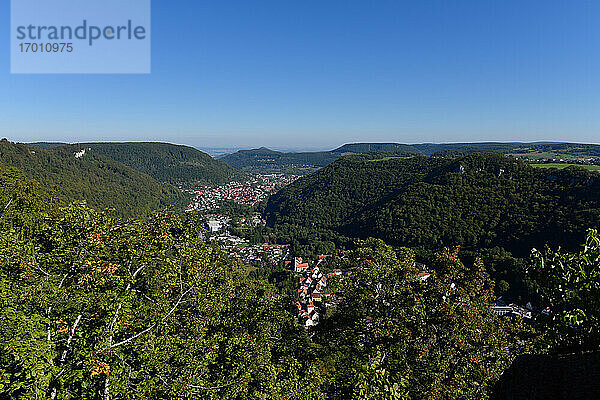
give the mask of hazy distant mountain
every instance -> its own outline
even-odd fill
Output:
[[[0,143],[0,164],[15,167],[23,171],[29,179],[36,180],[43,191],[54,191],[58,197],[65,201],[84,200],[91,206],[99,209],[114,208],[117,214],[125,216],[138,216],[171,205],[183,205],[187,198],[178,189],[170,185],[161,183],[149,176],[110,158],[102,155],[86,146],[54,146],[48,149],[9,142],[3,139]]]
[[[255,173],[277,173],[281,172],[288,173],[305,174],[313,171],[318,168],[325,166],[339,158],[340,154],[327,151],[323,152],[307,152],[289,153],[279,152],[261,146],[261,148],[250,150],[243,150],[225,156],[221,160],[233,167],[243,171]]]
[[[480,143],[456,143],[436,144],[432,143],[414,144],[386,143],[358,143],[346,144],[331,151],[309,152],[277,152],[264,147],[252,150],[242,150],[221,158],[227,163],[237,169],[254,172],[292,172],[305,174],[327,165],[345,154],[379,153],[379,152],[420,154],[451,158],[473,153],[484,152],[491,152],[528,158],[567,159],[600,158],[600,145],[545,142],[524,143],[516,142],[509,143],[493,142],[484,142]]]

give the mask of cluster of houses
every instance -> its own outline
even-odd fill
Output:
[[[226,230],[231,226],[231,219],[228,215],[220,214],[207,214],[202,216],[204,223],[204,227],[211,233],[222,232]],[[266,221],[258,214],[256,214],[251,217],[242,217],[238,220],[242,226],[266,226]]]
[[[340,299],[326,291],[328,281],[331,277],[345,274],[339,269],[332,269],[331,272],[326,273],[319,268],[320,264],[332,256],[328,255],[320,255],[315,265],[311,266],[309,262],[305,262],[299,257],[294,258],[293,263],[293,270],[299,275],[298,299],[295,304],[297,307],[297,318],[299,323],[309,328],[318,324],[322,314],[326,308],[335,304],[339,303]],[[499,316],[516,319],[532,320],[534,313],[534,309],[530,302],[524,307],[513,303],[507,304],[500,298],[490,305],[494,313]],[[426,266],[421,264],[417,264],[420,270],[418,277],[421,282],[426,283],[431,276],[431,273],[426,271]],[[539,313],[548,315],[551,309],[547,308],[540,311]],[[292,261],[285,261],[285,266],[291,266]],[[450,287],[454,289],[454,284]]]
[[[315,265],[311,267],[308,262],[305,262],[299,257],[294,258],[294,264],[293,269],[299,276],[298,300],[296,303],[298,310],[297,318],[300,324],[308,328],[317,325],[325,308],[331,306],[335,301],[332,295],[326,291],[328,278],[338,275],[342,275],[341,269],[334,269],[328,273],[324,273],[319,266],[322,262],[331,257],[331,255],[319,255],[318,260]],[[286,261],[286,265],[291,264],[291,261]]]
[[[254,226],[252,227],[261,226],[265,226],[267,221],[263,218],[262,218],[260,214],[256,214],[250,218],[242,217],[240,219],[240,224],[243,226]]]
[[[527,303],[525,307],[520,306],[514,303],[508,304],[500,297],[492,305],[492,309],[496,315],[503,317],[508,317],[518,319],[522,319],[531,320],[533,316],[534,309],[531,303]],[[548,313],[550,309],[546,309],[540,313]]]
[[[220,214],[207,214],[202,216],[202,218],[205,222],[204,221],[204,226],[208,231],[212,233],[220,231],[230,226],[231,219],[228,215]]]
[[[299,276],[298,299],[295,304],[297,307],[297,318],[298,322],[308,328],[318,325],[322,315],[327,308],[339,303],[341,299],[327,291],[328,279],[345,274],[351,274],[352,271],[344,272],[338,268],[330,269],[328,273],[321,269],[322,263],[332,258],[332,255],[319,255],[314,267],[300,257],[293,258],[293,269]],[[422,269],[419,274],[419,278],[422,282],[426,282],[430,278],[431,274]],[[285,261],[285,266],[291,266],[292,261]],[[419,266],[424,268],[424,264]]]
[[[196,210],[203,211],[217,209],[221,201],[232,201],[236,203],[251,206],[259,203],[273,193],[297,179],[297,175],[269,174],[267,175],[257,175],[250,178],[244,182],[231,182],[224,185],[214,186],[202,186],[191,189],[180,187],[181,190],[192,195],[193,198],[185,211],[192,211]]]
[[[270,193],[273,193],[286,186],[292,183],[296,180],[300,178],[300,175],[286,174],[261,174],[257,177],[262,180],[262,189]]]
[[[233,235],[226,231],[224,231],[217,234],[209,236],[208,240],[216,242],[221,245],[222,248],[229,249],[238,246],[248,246],[249,240],[241,238],[237,236]]]
[[[248,246],[236,246],[229,249],[229,255],[247,262],[260,261],[266,261],[274,265],[282,263],[280,262],[289,256],[289,244],[279,245],[262,244],[264,245]]]
[[[265,260],[275,264],[279,264],[289,256],[289,244],[279,245],[262,244],[253,246],[249,244],[249,240],[239,237],[230,233],[228,229],[231,225],[231,220],[230,216],[222,214],[207,214],[202,216],[204,226],[208,232],[205,236],[205,240],[218,243],[223,248],[229,250],[229,255],[246,262],[262,261]],[[248,218],[243,217],[240,221],[242,224],[263,225],[265,222],[258,213],[252,217]]]
[[[340,299],[326,291],[328,280],[332,277],[344,274],[341,269],[334,268],[326,272],[320,268],[332,255],[319,255],[315,263],[305,262],[300,256],[289,261],[289,244],[278,245],[266,244],[250,246],[248,240],[232,235],[223,228],[229,226],[230,220],[228,216],[220,214],[209,214],[204,216],[207,229],[211,232],[218,232],[209,237],[209,241],[217,241],[221,246],[229,251],[229,255],[246,262],[268,262],[274,265],[283,263],[298,275],[299,282],[298,286],[297,315],[298,322],[307,328],[317,325],[326,308],[339,303]],[[513,303],[507,304],[500,298],[490,305],[494,313],[499,316],[519,319],[532,320],[535,312],[530,302],[524,307]],[[426,271],[426,265],[418,264],[419,270],[418,277],[424,284],[431,278],[431,273]],[[260,216],[255,216],[256,221],[249,220],[241,222],[258,224]],[[540,310],[540,314],[550,314],[550,309]]]
[[[515,158],[524,160],[533,163],[563,163],[585,165],[600,165],[600,157],[557,157],[540,157],[535,154],[526,154],[510,154]]]
[[[266,261],[274,265],[279,264],[289,256],[289,244],[270,244],[250,245],[248,240],[231,234],[227,231],[221,231],[208,237],[209,241],[218,243],[223,248],[227,250],[230,256],[249,263],[261,261]]]

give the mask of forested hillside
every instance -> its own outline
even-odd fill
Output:
[[[330,152],[308,152],[286,153],[271,150],[263,147],[258,149],[248,150],[242,150],[232,154],[227,155],[221,159],[232,167],[243,171],[255,173],[282,173],[305,174],[330,163],[339,158],[339,154]]]
[[[148,174],[160,182],[167,182],[173,184],[224,184],[234,180],[244,180],[244,174],[237,171],[225,163],[214,159],[207,154],[191,147],[164,143],[154,143],[131,142],[129,143],[86,143],[73,145],[77,148],[90,148],[97,153],[109,157],[143,173]]]
[[[270,198],[266,207],[267,224],[274,228],[275,236],[294,236],[291,232],[310,237],[310,232],[329,231],[345,237],[378,237],[393,245],[411,246],[427,251],[434,251],[445,246],[460,245],[464,251],[486,255],[495,278],[509,283],[519,296],[525,296],[523,285],[515,258],[527,257],[532,247],[543,248],[546,244],[573,250],[583,239],[587,228],[600,226],[600,174],[575,167],[563,169],[536,169],[521,161],[494,154],[473,154],[454,160],[419,156],[407,159],[393,158],[376,161],[360,156],[345,157],[321,170],[302,178]]]
[[[288,223],[334,229],[346,235],[360,237],[377,236],[393,244],[433,247],[455,244],[470,247],[507,246],[522,253],[547,242],[569,247],[580,242],[587,227],[592,227],[600,223],[600,174],[575,167],[559,170],[542,170],[533,168],[523,162],[493,154],[475,154],[454,160],[418,156],[407,159],[367,160],[361,157],[344,158],[327,167],[296,182],[270,198],[266,210],[269,225]]]
[[[76,157],[76,148],[69,146],[58,147],[47,150],[2,140],[0,144],[0,164],[18,168],[30,179],[37,181],[41,190],[53,194],[65,203],[75,200],[85,201],[91,206],[98,209],[113,208],[118,215],[129,216],[145,215],[151,211],[169,206],[182,206],[186,200],[185,196],[175,187],[161,183],[152,178],[110,158],[88,151]]]

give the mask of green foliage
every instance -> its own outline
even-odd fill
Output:
[[[408,157],[419,153],[408,145],[390,144],[371,144],[365,143],[345,145],[332,151],[312,152],[293,152],[287,153],[275,151],[265,148],[249,150],[241,150],[223,157],[223,161],[235,168],[248,172],[257,173],[273,173],[306,174],[329,164],[347,154],[360,154],[365,153],[364,157],[370,159],[380,159],[392,155]]]
[[[328,391],[332,399],[444,399],[487,398],[487,391],[514,357],[524,350],[517,341],[527,330],[518,324],[511,324],[495,316],[488,305],[493,298],[492,284],[480,260],[471,268],[465,267],[458,258],[457,251],[445,250],[437,256],[432,275],[425,284],[419,278],[412,251],[405,249],[394,250],[379,240],[369,239],[349,256],[349,260],[360,259],[358,264],[352,262],[346,267],[352,273],[337,279],[335,286],[343,300],[333,315],[318,326],[316,340],[328,349],[333,370],[333,374]]]
[[[596,229],[590,229],[588,233],[582,250],[577,253],[566,253],[560,250],[554,251],[547,247],[544,251],[532,250],[532,261],[528,272],[535,283],[535,287],[550,308],[551,314],[544,321],[550,329],[547,344],[552,351],[569,351],[596,350],[600,345],[600,237]]]
[[[328,229],[335,229],[343,233],[351,220],[380,203],[415,180],[423,179],[426,173],[435,166],[436,160],[431,160],[424,157],[416,157],[404,160],[396,159],[379,162],[370,162],[358,156],[345,157],[330,165],[293,183],[269,198],[266,210],[269,225],[287,223]],[[364,232],[364,237],[371,236],[369,232]]]
[[[506,294],[510,289],[510,285],[507,281],[503,280],[500,280],[497,287],[499,295],[500,294]]]
[[[581,232],[600,221],[600,179],[594,173],[573,169],[555,171],[554,175],[530,167],[525,163],[491,154],[475,154],[456,160],[416,157],[409,159],[394,159],[373,163],[362,160],[358,157],[346,158],[297,181],[270,198],[266,210],[269,225],[287,223],[335,230],[347,236],[358,237],[377,236],[393,244],[434,248],[451,245],[460,245],[468,248],[509,247],[522,256],[527,254],[531,248],[546,243],[574,246],[579,238],[572,233]]]
[[[5,228],[0,239],[0,397],[23,398],[91,399],[126,398],[215,398],[219,399],[320,398],[319,363],[307,363],[308,354],[298,354],[297,346],[307,352],[310,347],[305,333],[296,324],[270,285],[247,277],[244,267],[229,259],[220,249],[202,243],[197,225],[167,213],[155,214],[145,220],[124,221],[79,204],[73,204],[49,214],[45,212],[27,183],[12,169],[0,175],[4,188],[11,187],[10,193],[3,191],[0,201],[12,200],[0,220]],[[40,209],[30,216],[36,220],[27,229],[15,215]]]
[[[149,175],[160,182],[189,185],[194,184],[225,184],[235,180],[244,180],[246,175],[235,170],[222,161],[216,160],[207,154],[191,147],[165,143],[145,142],[132,142],[130,143],[91,143],[77,144],[75,148],[90,148],[96,153],[109,157],[145,174]]]
[[[286,224],[281,224],[275,229],[261,226],[250,229],[235,228],[231,229],[231,233],[247,239],[253,244],[272,243],[276,243],[289,244],[292,254],[304,257],[308,259],[313,259],[320,254],[332,254],[336,248],[347,248],[353,246],[353,240],[349,238],[341,236],[333,230],[321,229],[296,225]]]
[[[505,280],[510,286],[510,296],[529,300],[530,293],[521,273],[524,264],[519,259],[527,257],[531,248],[558,244],[573,250],[582,239],[585,229],[600,225],[600,179],[597,174],[576,168],[553,171],[536,169],[521,161],[494,154],[473,154],[457,159],[430,158],[419,156],[406,159],[395,158],[371,163],[365,155],[345,157],[318,171],[300,179],[269,198],[265,211],[267,222],[276,232],[297,230],[330,231],[344,237],[378,237],[393,245],[411,247],[429,251],[460,244],[464,253],[472,255],[483,254],[496,281]]]
[[[13,234],[18,234],[22,237],[28,237],[36,227],[41,215],[42,211],[52,209],[54,205],[52,199],[47,196],[40,197],[38,193],[38,186],[33,182],[28,181],[22,171],[11,167],[6,167],[0,164],[0,229],[5,232],[9,232]]]
[[[37,181],[41,190],[45,191],[50,199],[53,195],[65,203],[76,200],[85,201],[91,206],[98,209],[114,208],[116,214],[129,217],[147,214],[154,210],[172,206],[182,206],[186,201],[186,197],[175,187],[163,184],[148,176],[109,158],[88,151],[83,157],[76,158],[73,153],[79,149],[72,147],[58,147],[47,150],[14,143],[3,140],[0,144],[0,163],[17,168],[24,172],[28,179]]]
[[[532,163],[531,166],[538,168],[544,168],[548,169],[553,168],[561,169],[570,167],[574,167],[586,169],[592,171],[600,171],[600,165],[577,164],[561,163]]]
[[[451,156],[453,152],[464,155],[473,153],[492,152],[506,155],[512,154],[524,157],[537,158],[568,158],[572,159],[581,158],[595,158],[600,157],[600,146],[592,144],[564,143],[519,143],[484,142],[480,143],[463,143],[431,144],[431,143],[411,145],[416,149],[427,155],[432,155],[436,153],[443,156]]]

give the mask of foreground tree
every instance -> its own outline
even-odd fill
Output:
[[[212,398],[226,399],[249,398],[319,398],[319,374],[284,341],[291,335],[301,347],[308,347],[306,334],[297,327],[271,286],[246,276],[243,266],[229,259],[220,249],[203,243],[195,226],[169,213],[160,213],[142,221],[124,221],[76,203],[53,213],[28,214],[28,186],[14,185],[15,190],[0,199],[7,205],[1,220],[4,229],[0,235],[0,344],[0,397],[19,398],[81,399]],[[32,224],[23,224],[23,218],[35,218]]]
[[[395,250],[379,240],[369,239],[349,258],[361,260],[358,265],[347,265],[351,273],[337,281],[337,292],[343,299],[333,316],[324,321],[317,333],[317,340],[328,348],[333,371],[329,389],[332,398],[383,399],[436,399],[487,398],[489,387],[522,349],[518,345],[518,335],[522,333],[520,324],[499,320],[491,311],[490,303],[493,298],[493,285],[480,261],[471,268],[466,268],[459,259],[456,250],[446,250],[439,254],[431,275],[425,282],[421,281],[412,251],[405,249]]]
[[[532,261],[529,272],[537,290],[550,309],[548,315],[538,320],[548,328],[545,344],[547,350],[558,352],[567,352],[591,350],[597,350],[600,346],[600,237],[597,230],[589,229],[585,243],[581,251],[577,253],[569,253],[558,250],[554,251],[547,247],[544,251],[532,250]]]

